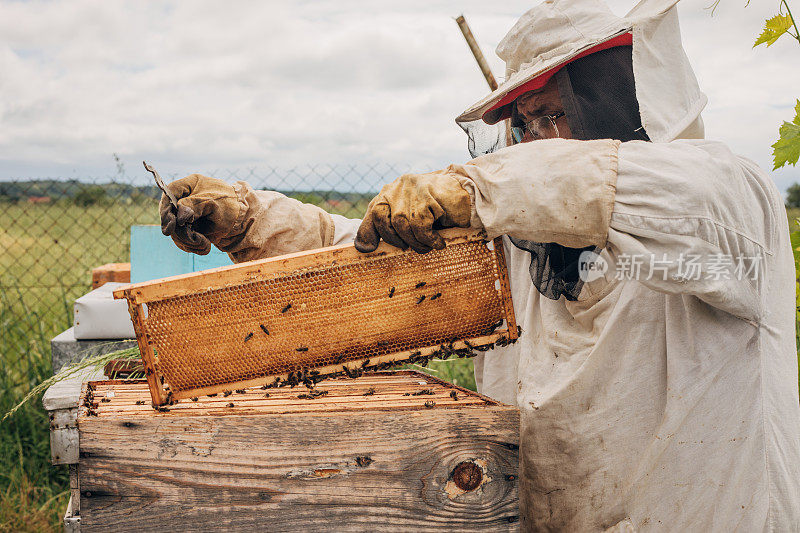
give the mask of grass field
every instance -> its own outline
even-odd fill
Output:
[[[0,323],[0,413],[5,413],[33,387],[51,375],[49,340],[72,324],[72,300],[88,291],[91,281],[90,268],[109,262],[127,262],[129,253],[129,229],[132,224],[152,224],[157,222],[157,211],[152,203],[101,204],[85,207],[56,202],[48,205],[0,204]],[[49,460],[49,422],[37,397],[0,426],[0,531],[61,531],[61,521],[68,499],[68,479],[66,467],[53,467]],[[471,360],[432,361],[429,371],[446,380],[474,389]],[[356,217],[367,205],[332,204],[326,206],[330,211]],[[794,220],[800,216],[800,208],[788,213],[792,232],[800,229]]]
[[[132,223],[155,223],[156,217],[151,205],[97,205],[84,208],[59,202],[48,205],[4,204],[0,212],[0,358],[0,412],[5,413],[34,386],[51,375],[49,340],[72,324],[72,302],[92,285],[90,268],[104,263],[128,260],[129,228]],[[68,479],[66,467],[54,467],[49,464],[49,420],[37,398],[0,425],[0,531],[39,531],[58,530],[68,499]]]

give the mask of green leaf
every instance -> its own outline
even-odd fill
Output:
[[[780,14],[766,21],[764,30],[755,42],[754,47],[766,43],[768,47],[775,43],[783,34],[787,33],[793,24],[792,18],[788,15],[780,15]]]
[[[795,166],[800,158],[800,99],[795,107],[796,115],[792,123],[784,122],[779,131],[780,137],[776,143],[772,145],[774,160],[774,170],[782,167],[788,164]]]

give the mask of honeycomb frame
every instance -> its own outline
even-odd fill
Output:
[[[127,299],[153,403],[157,407],[181,399],[257,386],[306,385],[311,387],[326,377],[341,375],[355,377],[365,370],[382,370],[398,364],[426,364],[431,358],[466,357],[494,346],[515,342],[518,334],[501,238],[489,243],[482,231],[453,229],[442,231],[447,247],[421,255],[383,243],[373,252],[364,254],[347,244],[254,261],[125,286],[114,292],[114,297]]]

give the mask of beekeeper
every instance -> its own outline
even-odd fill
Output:
[[[644,0],[621,19],[596,0],[551,0],[525,13],[496,49],[507,65],[506,82],[459,117],[475,160],[432,173],[405,175],[385,187],[371,203],[363,221],[349,220],[274,193],[193,175],[171,185],[182,200],[177,214],[162,200],[162,225],[183,249],[202,253],[215,244],[237,262],[350,241],[361,251],[373,251],[380,239],[421,252],[443,247],[437,228],[470,225],[484,228],[489,238],[503,235],[517,319],[523,332],[518,342],[474,359],[479,391],[519,407],[522,412],[520,494],[524,530],[603,531],[800,531],[800,412],[795,331],[795,277],[784,202],[768,175],[751,161],[733,154],[724,144],[704,139],[700,113],[706,103],[681,45],[675,0]],[[178,223],[194,222],[199,234]]]

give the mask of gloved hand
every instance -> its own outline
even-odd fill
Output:
[[[166,195],[162,195],[159,209],[163,234],[171,236],[176,245],[182,250],[200,255],[209,254],[212,244],[216,244],[230,233],[239,215],[241,206],[233,186],[221,180],[196,174],[183,178],[166,185],[178,200],[177,213]]]
[[[426,253],[433,249],[441,249],[445,247],[444,239],[435,230],[450,227],[470,227],[471,200],[467,191],[463,189],[458,180],[444,170],[425,174],[407,174],[384,186],[381,191],[370,203],[356,236],[355,247],[361,252],[370,252],[376,249],[381,238],[389,244],[406,250],[409,246],[418,253]]]

